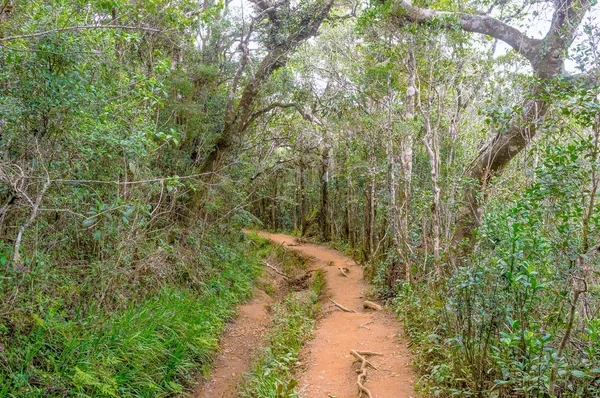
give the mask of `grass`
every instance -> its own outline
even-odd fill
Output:
[[[65,396],[88,397],[162,397],[173,396],[184,392],[201,373],[208,374],[217,345],[217,340],[227,321],[235,315],[238,304],[250,297],[254,281],[260,272],[259,260],[270,250],[267,241],[252,235],[248,240],[254,244],[242,243],[210,252],[204,250],[204,255],[212,258],[211,265],[200,270],[196,283],[171,282],[144,296],[131,299],[113,311],[99,310],[92,299],[82,304],[72,313],[59,305],[31,307],[0,319],[0,397],[44,397]],[[52,302],[61,302],[58,291]]]
[[[276,306],[272,329],[268,338],[269,344],[255,362],[251,370],[241,386],[241,396],[248,398],[284,398],[297,396],[295,389],[297,383],[294,377],[294,369],[298,362],[298,356],[304,343],[311,338],[316,316],[320,309],[319,299],[324,285],[324,277],[321,269],[315,272],[309,291],[292,292],[283,302]]]

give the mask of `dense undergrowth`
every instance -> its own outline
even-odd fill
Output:
[[[597,142],[583,138],[572,144],[555,143],[545,149],[541,163],[535,170],[532,182],[520,192],[491,202],[484,222],[477,235],[478,246],[465,266],[449,271],[448,278],[431,289],[431,281],[400,285],[394,303],[417,352],[416,364],[422,374],[421,385],[426,392],[441,396],[593,397],[600,396],[600,333],[598,273],[600,262],[597,252],[597,241],[589,240],[600,231],[600,208],[594,203],[595,185],[588,183],[597,172]]]
[[[7,311],[0,324],[0,396],[18,397],[41,396],[144,396],[149,397],[172,396],[185,390],[198,375],[198,371],[208,372],[217,344],[217,340],[227,320],[235,314],[236,305],[249,297],[255,277],[259,274],[258,260],[270,250],[267,242],[254,236],[250,245],[239,233],[220,234],[204,235],[190,234],[185,241],[170,245],[159,245],[154,254],[145,258],[145,265],[152,268],[146,276],[156,282],[150,287],[144,283],[144,278],[122,281],[120,287],[109,292],[115,304],[110,310],[101,304],[98,295],[99,280],[88,276],[76,267],[50,268],[40,272],[5,276],[2,280],[3,295],[11,299],[2,305],[2,311]],[[11,289],[18,289],[20,294],[16,296]],[[13,278],[19,278],[19,283],[14,283]]]
[[[235,306],[250,294],[262,245],[247,245],[238,231],[243,210],[231,207],[240,202],[239,193],[215,183],[209,187],[198,171],[198,160],[204,157],[222,126],[224,102],[228,94],[227,79],[237,66],[218,57],[218,45],[200,49],[192,43],[198,30],[207,29],[222,38],[237,28],[219,16],[221,6],[198,8],[197,1],[146,2],[86,2],[52,1],[4,2],[0,8],[2,37],[20,37],[4,44],[1,54],[0,98],[0,265],[3,269],[0,278],[0,396],[21,397],[88,396],[171,396],[185,390],[198,371],[207,372],[223,324],[235,313]],[[103,27],[108,22],[130,27],[124,30]]]

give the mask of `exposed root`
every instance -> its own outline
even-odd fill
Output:
[[[365,394],[369,398],[373,398],[372,393],[365,387],[363,383],[366,382],[367,374],[367,370],[368,366],[376,370],[377,368],[366,359],[366,356],[371,355],[383,355],[375,352],[361,351],[351,350],[350,352],[355,358],[361,362],[360,372],[357,378],[358,394],[359,398],[360,398]]]
[[[316,269],[312,269],[307,271],[301,276],[294,279],[288,279],[287,281],[290,287],[294,290],[303,290],[307,288],[308,286],[308,282],[311,277],[312,273],[316,271]]]
[[[363,307],[366,308],[372,309],[378,311],[384,310],[382,309],[384,308],[380,305],[370,301],[366,300],[363,303]]]
[[[354,313],[356,313],[356,311],[349,309],[348,309],[340,304],[329,298],[329,302],[330,300],[335,306],[339,308],[345,312]]]
[[[366,326],[373,323],[373,321],[368,321],[370,322],[367,322],[363,324],[360,325],[359,328],[363,328],[371,330],[367,327]]]
[[[302,237],[299,237],[295,239],[295,240],[298,245],[301,245],[309,242],[308,241],[306,238]]]
[[[289,278],[287,275],[280,271],[276,268],[268,263],[268,262],[265,261],[261,264],[268,268],[272,270],[276,273],[281,276],[286,280],[289,280]]]
[[[349,277],[348,273],[349,271],[349,269],[344,267],[338,267],[338,268],[343,276],[345,277]]]

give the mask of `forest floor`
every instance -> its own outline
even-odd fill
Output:
[[[293,236],[256,232],[261,236],[313,259],[311,267],[323,269],[325,273],[327,299],[323,301],[323,309],[313,338],[302,351],[297,391],[305,398],[356,398],[358,394],[357,380],[360,364],[351,354],[351,350],[374,352],[382,355],[369,355],[368,360],[376,369],[369,368],[365,384],[375,398],[409,398],[417,396],[414,391],[415,375],[410,364],[411,356],[405,342],[400,337],[400,326],[394,315],[387,311],[376,311],[362,308],[368,286],[364,281],[362,269],[354,260],[331,248],[321,245],[306,243],[300,244]],[[264,344],[263,340],[271,319],[268,309],[273,299],[259,291],[249,303],[241,307],[239,317],[231,325],[221,341],[221,352],[217,358],[209,381],[201,384],[193,397],[198,398],[236,398],[236,387],[245,371],[249,369],[254,355]],[[345,312],[335,305],[331,300],[345,308],[357,312]],[[340,267],[347,269],[346,276],[340,271]]]

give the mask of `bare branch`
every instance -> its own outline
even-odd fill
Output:
[[[297,103],[287,103],[275,102],[267,107],[260,110],[252,114],[247,122],[242,126],[242,130],[246,130],[250,125],[254,121],[260,116],[274,109],[279,108],[295,108],[298,113],[307,121],[318,125],[323,127],[323,124],[317,117],[310,113],[305,110],[302,106]]]
[[[48,176],[43,186],[37,195],[36,200],[32,207],[30,215],[26,222],[20,228],[16,238],[14,246],[13,263],[13,268],[18,271],[20,271],[22,266],[21,259],[19,251],[24,232],[25,232],[33,222],[37,216],[41,202],[45,193],[51,184],[51,181]]]
[[[585,14],[591,7],[591,2],[588,0],[573,1],[569,0],[555,0],[555,11],[553,15],[551,27],[544,40],[546,41],[553,42],[554,46],[566,49],[572,44],[577,29],[582,21]]]
[[[452,29],[459,28],[467,32],[478,33],[493,37],[508,44],[515,50],[532,62],[538,53],[538,49],[541,41],[527,36],[517,29],[494,18],[484,15],[478,15],[438,11],[414,7],[406,1],[397,1],[394,5],[392,14],[404,20],[419,23],[423,23],[436,21],[442,24],[445,28]]]

